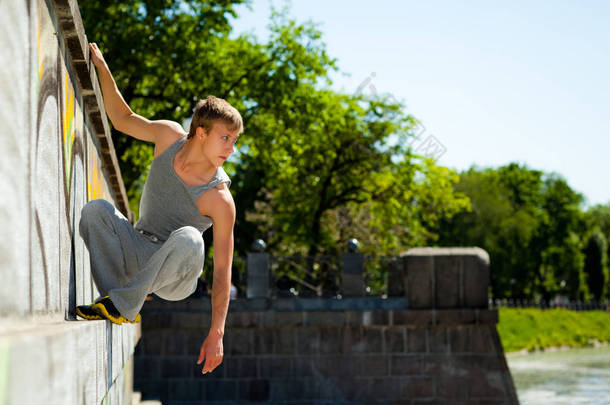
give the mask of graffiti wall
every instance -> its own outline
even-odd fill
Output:
[[[75,306],[90,302],[99,295],[91,276],[88,251],[78,231],[81,209],[89,200],[103,198],[112,203],[133,222],[112,141],[97,77],[89,59],[87,41],[76,0],[0,0],[0,201],[0,404],[130,404],[133,393],[133,353],[140,335],[139,325],[116,325],[104,320],[88,321],[75,317]]]
[[[112,145],[107,126],[97,127],[91,123],[106,120],[103,108],[91,108],[91,92],[98,101],[102,96],[95,93],[94,76],[89,89],[83,87],[84,81],[75,74],[80,54],[67,45],[57,22],[63,17],[54,5],[44,0],[0,2],[0,92],[0,115],[3,131],[1,169],[3,201],[0,216],[2,227],[0,260],[4,282],[0,284],[0,316],[46,313],[67,319],[70,308],[96,297],[95,287],[90,275],[88,252],[77,232],[81,208],[88,200],[102,198],[114,203],[129,219],[128,207],[116,161]],[[87,52],[80,56],[80,64],[86,63]],[[91,117],[92,110],[99,116]],[[89,102],[83,97],[89,93]]]

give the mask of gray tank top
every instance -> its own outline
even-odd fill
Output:
[[[142,192],[139,209],[139,219],[135,225],[136,230],[148,232],[157,237],[159,241],[166,241],[172,231],[187,225],[194,226],[202,233],[212,225],[212,219],[201,214],[196,205],[197,198],[207,190],[225,182],[230,186],[231,180],[222,167],[218,167],[216,173],[208,183],[204,185],[192,186],[185,184],[176,173],[173,166],[174,157],[186,141],[186,136],[182,136],[163,152],[153,160]]]

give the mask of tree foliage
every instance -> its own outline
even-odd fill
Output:
[[[583,196],[572,190],[564,179],[556,173],[545,173],[515,163],[495,168],[482,168],[473,167],[460,173],[460,179],[454,187],[469,197],[472,205],[471,212],[462,212],[450,219],[442,221],[439,241],[440,245],[471,245],[483,247],[490,255],[492,276],[491,280],[493,295],[497,297],[542,299],[550,299],[557,295],[564,295],[572,299],[586,300],[590,298],[603,299],[607,294],[608,281],[606,232],[610,232],[610,206],[598,206],[586,213],[582,211]]]
[[[234,263],[239,263],[254,240],[262,237],[273,255],[303,255],[336,254],[345,250],[346,241],[355,237],[361,242],[361,251],[368,255],[396,255],[415,245],[479,246],[490,252],[493,294],[497,297],[550,298],[558,294],[581,299],[608,296],[608,239],[610,235],[610,206],[599,205],[583,213],[581,194],[574,192],[563,178],[513,163],[494,169],[473,167],[460,173],[438,165],[429,157],[415,155],[409,147],[416,122],[403,105],[382,96],[368,97],[358,94],[343,94],[331,89],[330,71],[338,71],[337,61],[328,55],[318,27],[312,21],[300,24],[288,16],[289,9],[272,10],[267,43],[245,34],[232,38],[230,17],[237,18],[237,6],[248,0],[200,1],[153,0],[127,2],[113,1],[78,3],[89,41],[98,43],[123,96],[133,111],[150,119],[170,119],[181,123],[189,119],[196,101],[210,94],[225,98],[243,114],[245,132],[237,146],[237,155],[223,166],[233,180],[231,189],[237,208]],[[132,210],[137,214],[140,196],[153,156],[153,145],[141,142],[111,129]],[[207,233],[205,246],[212,246]]]
[[[269,41],[262,43],[247,34],[230,39],[230,16],[236,17],[235,6],[244,1],[137,1],[125,3],[114,0],[106,2],[80,2],[80,8],[89,41],[96,42],[104,54],[122,95],[133,111],[150,119],[169,119],[182,122],[190,117],[195,102],[209,94],[224,98],[240,111],[244,120],[244,129],[235,158],[223,165],[232,179],[231,191],[236,202],[236,256],[245,254],[254,239],[263,238],[273,254],[332,254],[344,250],[345,242],[352,237],[360,238],[363,252],[370,254],[396,254],[416,244],[421,245],[436,239],[441,221],[469,208],[468,198],[453,188],[459,177],[454,171],[436,165],[432,159],[414,155],[408,147],[414,120],[400,103],[393,103],[382,97],[342,94],[330,89],[329,71],[338,69],[335,60],[328,55],[320,32],[312,21],[301,24],[288,17],[288,9],[272,10]],[[137,214],[140,194],[152,159],[152,146],[112,130],[132,210]]]

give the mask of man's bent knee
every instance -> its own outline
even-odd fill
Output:
[[[81,209],[81,215],[79,223],[79,234],[84,237],[86,227],[89,225],[91,220],[98,220],[105,214],[110,213],[114,211],[114,206],[108,201],[104,199],[97,199],[87,202]]]
[[[191,226],[185,226],[176,230],[171,233],[170,238],[177,240],[179,246],[184,247],[191,249],[195,252],[199,252],[203,253],[204,245],[203,236],[195,227]]]
[[[80,214],[79,227],[81,231],[81,236],[84,227],[89,224],[89,220],[97,216],[101,208],[102,203],[98,202],[101,200],[91,200],[84,205],[81,209]]]
[[[96,199],[90,201],[83,206],[81,210],[81,220],[86,219],[93,217],[99,217],[100,214],[105,213],[109,213],[114,211],[114,206],[108,201],[104,199]]]

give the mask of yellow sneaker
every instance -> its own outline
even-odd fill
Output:
[[[88,320],[98,320],[105,319],[95,311],[92,307],[93,303],[88,305],[81,305],[76,307],[76,313],[83,318],[87,319]]]
[[[111,300],[109,296],[103,296],[105,297],[98,298],[92,306],[93,311],[107,319],[116,324],[129,323],[135,324],[141,322],[141,315],[137,314],[136,318],[132,321],[123,316],[114,305]]]
[[[92,309],[99,315],[109,320],[113,323],[120,325],[127,319],[123,317],[118,310],[114,305],[108,296],[104,296],[96,301],[92,306]]]

